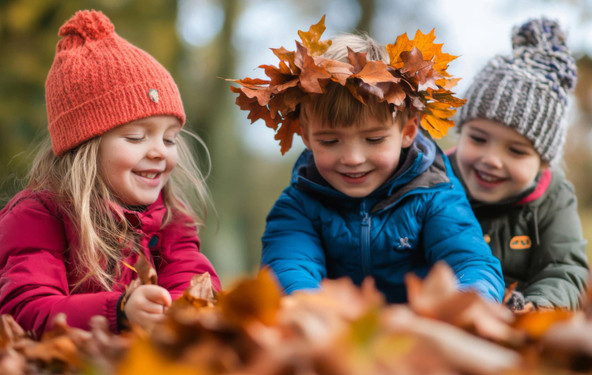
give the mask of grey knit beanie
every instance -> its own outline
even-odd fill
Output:
[[[576,82],[576,64],[566,45],[566,39],[557,22],[544,18],[530,20],[512,31],[513,56],[497,56],[491,59],[477,75],[465,96],[467,102],[460,110],[458,116],[459,130],[466,121],[477,118],[483,118],[500,122],[516,130],[532,142],[543,161],[552,163],[560,158],[567,130],[566,112],[568,97],[574,89]]]

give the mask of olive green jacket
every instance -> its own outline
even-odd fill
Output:
[[[573,187],[561,170],[553,168],[545,170],[539,174],[536,186],[512,199],[494,204],[487,204],[470,199],[474,212],[482,227],[485,238],[489,244],[494,255],[500,259],[507,288],[517,281],[516,290],[524,294],[526,302],[532,302],[538,307],[554,307],[572,309],[578,308],[589,277],[589,269],[586,252],[587,241],[583,238],[582,228],[577,209],[577,201]],[[456,173],[460,178],[454,154],[451,158]]]

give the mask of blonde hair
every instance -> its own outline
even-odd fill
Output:
[[[367,60],[373,60],[382,61],[388,64],[389,62],[389,56],[385,46],[380,44],[366,34],[341,34],[332,39],[332,44],[323,55],[323,57],[344,62],[349,62],[348,57],[348,47],[355,52],[362,52],[367,54],[366,56]]]
[[[365,98],[366,104],[362,103],[352,95],[347,87],[331,81],[325,88],[325,92],[320,95],[316,95],[302,105],[300,109],[300,116],[305,127],[310,113],[316,114],[323,125],[331,128],[340,127],[360,126],[368,117],[373,117],[381,121],[386,121],[391,117],[395,122],[399,113],[408,111],[399,111],[385,101],[381,101],[374,95],[369,95]],[[367,60],[375,60],[389,63],[389,57],[385,46],[378,43],[366,34],[342,34],[332,39],[332,44],[322,56],[326,58],[343,62],[348,62],[348,46],[352,51],[366,53]]]
[[[74,260],[72,272],[78,281],[71,286],[73,291],[87,282],[96,282],[104,289],[111,290],[115,277],[119,271],[123,248],[131,246],[132,250],[138,251],[135,232],[121,212],[112,209],[112,204],[117,201],[99,174],[98,155],[101,136],[91,139],[58,157],[53,154],[49,136],[41,143],[28,176],[28,188],[37,191],[49,191],[55,193],[58,204],[65,214],[75,226],[78,242],[71,245],[69,251],[73,251]],[[178,212],[190,215],[195,220],[196,230],[203,227],[207,212],[207,206],[211,203],[205,179],[190,150],[185,136],[189,136],[200,144],[205,151],[208,172],[210,167],[210,160],[207,148],[199,137],[187,130],[183,129],[176,142],[179,156],[177,164],[163,190],[164,204],[167,210],[162,226],[167,226]]]

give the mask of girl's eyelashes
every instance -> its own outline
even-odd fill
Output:
[[[485,143],[486,141],[486,139],[484,137],[475,135],[469,135],[470,139],[477,143]]]
[[[126,136],[125,139],[132,142],[138,142],[142,141],[145,137],[143,136]]]
[[[136,143],[140,142],[146,139],[146,135],[129,135],[124,137],[127,140],[131,142]],[[168,137],[164,138],[163,137],[163,142],[168,145],[175,145],[177,142],[177,138],[176,136]]]
[[[516,155],[520,156],[524,156],[528,154],[528,151],[527,151],[520,149],[512,147],[508,149],[510,150],[510,152]]]

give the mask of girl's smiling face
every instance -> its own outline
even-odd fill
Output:
[[[546,167],[530,141],[515,130],[501,123],[486,119],[476,119],[465,123],[462,127],[456,153],[457,160],[462,177],[469,192],[473,198],[483,202],[494,203],[516,195],[533,185],[537,175],[542,168]]]
[[[167,182],[171,172],[177,163],[178,157],[176,139],[181,129],[181,124],[175,116],[154,116],[137,120],[110,130],[101,136],[98,159],[99,163],[99,174],[115,196],[125,205],[148,205],[154,203]]]

